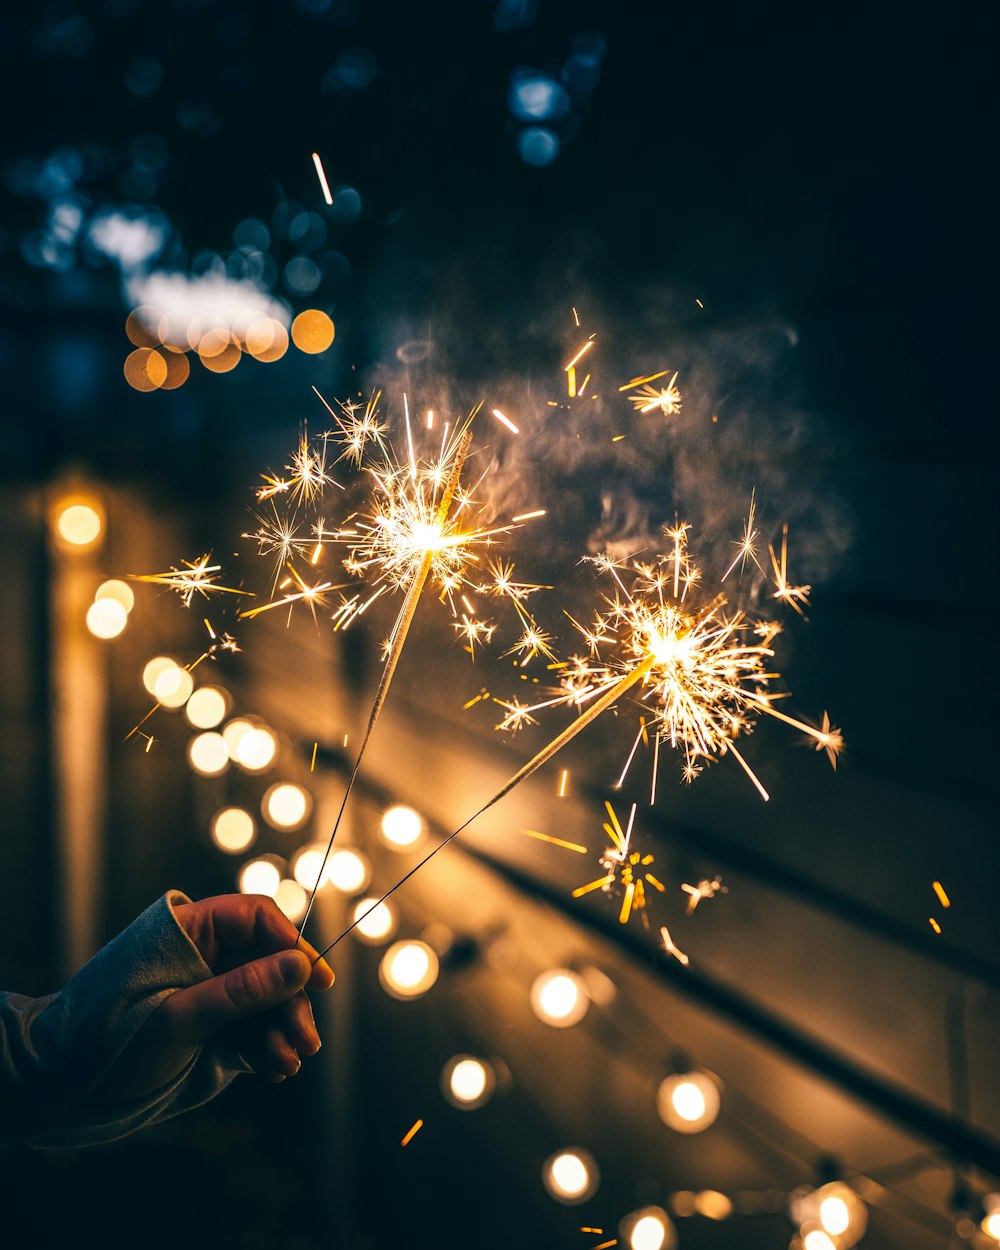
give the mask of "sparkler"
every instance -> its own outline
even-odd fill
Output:
[[[164,585],[177,591],[186,607],[190,607],[195,593],[205,597],[220,593],[252,596],[251,592],[219,585],[216,579],[221,570],[221,565],[211,563],[211,553],[207,553],[192,561],[182,561],[182,568],[171,567],[167,572],[140,575],[130,574],[128,580]]]
[[[623,897],[619,915],[619,922],[626,925],[633,910],[643,913],[646,906],[644,881],[660,892],[666,891],[663,885],[653,873],[640,871],[653,863],[654,857],[631,849],[631,838],[637,806],[633,803],[627,827],[624,831],[610,802],[605,801],[605,806],[610,819],[603,826],[613,844],[601,856],[600,863],[605,869],[605,875],[573,891],[572,896],[577,899],[596,889],[600,889],[607,894],[617,885],[623,886]]]

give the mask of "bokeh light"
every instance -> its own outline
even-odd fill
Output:
[[[600,1178],[599,1170],[593,1156],[586,1151],[574,1147],[562,1150],[549,1157],[544,1164],[542,1173],[543,1183],[550,1196],[567,1205],[576,1205],[589,1199],[597,1190]]]
[[[380,983],[389,994],[401,1000],[415,999],[426,993],[437,980],[439,969],[438,957],[432,948],[424,942],[410,939],[397,942],[390,946],[383,957],[379,969]]]
[[[199,729],[215,729],[225,717],[228,707],[228,698],[226,692],[220,688],[212,686],[205,686],[194,690],[187,702],[185,709],[185,715],[192,726]],[[229,748],[227,743],[227,754],[229,754]]]
[[[702,1071],[670,1075],[660,1084],[657,1094],[657,1111],[662,1121],[677,1132],[696,1133],[706,1130],[716,1119],[720,1108],[720,1098],[718,1086],[712,1078]]]
[[[142,675],[142,682],[147,692],[151,695],[155,695],[157,681],[163,673],[170,669],[179,667],[174,659],[166,656],[157,656],[150,660],[144,667]]]
[[[234,746],[231,748],[233,760],[246,771],[254,773],[263,771],[269,767],[276,757],[278,744],[275,734],[266,726],[249,723],[249,728],[239,734]]]
[[[241,853],[252,845],[256,835],[255,823],[250,813],[241,807],[226,807],[219,810],[213,818],[211,825],[211,838],[219,849],[231,854]]]
[[[380,831],[382,842],[391,849],[399,851],[408,851],[419,845],[424,835],[424,824],[420,814],[408,806],[397,805],[385,810],[380,823]]]
[[[245,341],[245,351],[259,362],[266,363],[274,362],[282,358],[288,350],[289,340],[288,332],[282,323],[270,317],[261,317],[254,321],[247,330]]]
[[[117,579],[111,579],[101,583],[94,595],[95,602],[103,600],[114,600],[122,606],[127,614],[131,613],[135,601],[134,594],[128,583]]]
[[[181,708],[190,696],[194,686],[193,678],[188,670],[172,662],[170,666],[165,668],[157,675],[153,684],[152,694],[161,706],[171,709]]]
[[[364,890],[370,878],[370,867],[366,858],[354,848],[343,847],[334,849],[328,859],[325,878],[336,890],[349,895],[358,894]]]
[[[294,345],[301,351],[307,354],[317,354],[327,350],[334,341],[335,329],[333,321],[326,313],[316,309],[308,309],[297,315],[292,324],[291,337]]]
[[[303,826],[311,813],[312,801],[310,795],[301,787],[293,783],[282,782],[272,785],[265,793],[261,802],[261,810],[267,822],[277,829],[294,830]]]
[[[57,507],[55,517],[55,533],[62,542],[72,548],[83,549],[93,545],[101,535],[103,527],[103,521],[101,513],[95,503],[73,502]]]
[[[486,1104],[492,1096],[496,1085],[496,1078],[492,1066],[484,1060],[468,1054],[459,1054],[452,1057],[442,1069],[441,1086],[443,1096],[454,1106],[463,1110],[474,1110]]]
[[[353,908],[352,920],[357,922],[352,931],[358,939],[370,945],[377,945],[391,938],[397,929],[398,919],[394,905],[389,900],[379,901],[374,897],[365,897],[358,901]]]
[[[586,1015],[590,1001],[584,981],[576,973],[564,968],[554,968],[543,973],[535,979],[530,992],[531,1006],[537,1017],[543,1022],[553,1027],[569,1027],[579,1022]]]
[[[93,636],[105,640],[109,640],[121,634],[127,624],[128,614],[123,605],[115,599],[99,599],[91,604],[86,614],[86,627]]]
[[[161,388],[168,378],[168,367],[165,357],[158,349],[141,347],[135,349],[127,356],[123,366],[124,375],[129,385],[134,389],[141,392],[150,392]]]
[[[666,1212],[658,1206],[649,1206],[632,1212],[621,1220],[619,1227],[621,1243],[629,1250],[672,1250],[676,1243],[676,1231],[672,1222]]]
[[[238,882],[239,890],[243,893],[265,895],[272,898],[276,898],[282,879],[280,868],[273,857],[264,857],[249,861],[239,872]]]
[[[308,893],[295,879],[285,878],[280,881],[274,896],[276,904],[288,919],[295,922],[301,919],[305,912],[308,901]]]
[[[229,767],[229,752],[222,734],[209,730],[194,737],[188,745],[188,758],[192,768],[202,776],[218,776]]]

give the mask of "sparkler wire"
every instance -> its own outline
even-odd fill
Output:
[[[383,706],[422,591],[430,573],[434,556],[434,549],[427,549],[409,585],[394,628],[390,649],[386,657],[365,732],[314,884],[298,932],[300,940],[310,916],[348,799],[354,786],[367,745]],[[472,438],[472,432],[466,429],[457,446],[454,461],[437,510],[436,519],[438,530],[442,530],[452,504]]]
[[[641,662],[627,672],[598,698],[577,718],[511,777],[492,797],[461,825],[434,848],[364,912],[318,955],[317,959],[322,958],[372,912],[440,851],[519,784],[543,766],[578,734],[618,700],[621,695],[648,675],[656,663],[655,655],[647,655]]]

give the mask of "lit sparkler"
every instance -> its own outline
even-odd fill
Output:
[[[711,880],[701,878],[696,885],[682,883],[681,889],[689,895],[687,907],[687,915],[693,913],[703,899],[711,899],[720,893],[728,893],[728,888],[722,884],[721,876],[717,876]]]
[[[666,889],[655,875],[641,870],[648,868],[654,861],[653,854],[632,850],[631,840],[637,805],[633,803],[627,827],[623,830],[618,817],[610,803],[606,801],[605,806],[610,819],[603,826],[613,844],[601,855],[600,864],[606,869],[603,876],[573,891],[572,896],[577,899],[598,888],[606,894],[619,885],[624,891],[618,920],[622,925],[627,923],[633,910],[642,913],[646,907],[645,882],[661,893]]]
[[[675,383],[679,373],[675,370],[666,386],[655,387],[650,384],[668,375],[669,369],[655,374],[633,380],[619,388],[619,392],[637,391],[628,397],[640,414],[659,409],[664,416],[672,416],[680,413],[682,405],[682,395]]]
[[[211,563],[211,553],[207,553],[193,561],[181,561],[182,568],[173,567],[166,572],[153,574],[129,575],[129,580],[164,585],[177,591],[186,607],[190,607],[195,593],[207,598],[213,594],[232,594],[252,596],[251,592],[218,584],[217,578],[221,570],[221,565]]]

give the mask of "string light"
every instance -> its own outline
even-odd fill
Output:
[[[185,707],[185,716],[193,727],[204,730],[216,728],[225,717],[228,706],[228,697],[224,690],[211,686],[204,686],[195,690],[189,698]]]
[[[403,1000],[415,999],[425,994],[437,980],[439,969],[438,956],[427,943],[412,939],[397,942],[390,946],[383,957],[379,969],[380,983],[391,996]]]
[[[213,731],[207,731],[198,735],[191,740],[188,747],[188,759],[193,769],[200,774],[206,776],[219,776],[229,767],[229,751],[221,734]]]
[[[446,1063],[441,1074],[441,1086],[443,1095],[449,1103],[462,1110],[472,1110],[480,1108],[490,1100],[496,1087],[496,1075],[491,1065],[483,1060],[469,1054],[457,1054]]]
[[[657,1111],[662,1121],[677,1132],[696,1133],[704,1131],[716,1120],[720,1107],[720,1096],[718,1086],[712,1078],[703,1072],[674,1073],[662,1081],[657,1092]]]
[[[104,524],[102,513],[95,501],[65,501],[54,510],[54,532],[58,541],[66,548],[79,551],[92,547],[101,536]]]
[[[280,881],[274,896],[275,902],[279,908],[288,919],[294,922],[298,920],[304,912],[308,897],[307,893],[295,879],[285,878]]]
[[[816,1188],[804,1187],[793,1192],[789,1201],[789,1216],[799,1227],[803,1245],[808,1250],[826,1250],[825,1237],[838,1250],[844,1250],[855,1245],[866,1231],[868,1220],[867,1207],[858,1194],[846,1183],[836,1180],[824,1184]]]
[[[283,877],[276,857],[262,857],[245,863],[239,874],[238,885],[240,892],[265,895],[272,898],[276,897]]]
[[[179,667],[172,658],[164,656],[157,656],[147,662],[143,669],[142,676],[143,686],[150,695],[155,696],[157,682],[162,673],[170,669]]]
[[[127,624],[128,614],[123,605],[115,599],[108,598],[97,600],[91,604],[86,613],[86,627],[94,637],[104,640],[110,640],[120,635]]]
[[[659,1206],[649,1206],[632,1212],[620,1221],[619,1232],[622,1243],[630,1250],[673,1250],[677,1243],[676,1230],[667,1213]]]
[[[262,813],[269,824],[276,828],[284,830],[295,830],[302,827],[310,815],[312,804],[311,796],[301,787],[292,783],[283,782],[272,785],[265,793],[261,802]]]
[[[127,583],[118,579],[109,579],[99,586],[94,597],[95,602],[103,600],[114,600],[122,606],[127,614],[131,613],[135,600],[134,593]]]
[[[389,939],[395,932],[398,925],[398,918],[394,905],[388,900],[380,902],[374,897],[366,897],[356,902],[352,917],[356,924],[353,931],[358,939],[369,945],[377,945]]]
[[[380,825],[381,838],[385,845],[394,851],[408,851],[418,846],[424,839],[424,823],[419,813],[409,806],[397,805],[385,810]]]
[[[543,1166],[542,1177],[545,1188],[551,1197],[560,1202],[569,1205],[577,1205],[591,1198],[599,1186],[600,1174],[596,1161],[587,1151],[575,1147],[562,1150],[550,1156]]]
[[[255,823],[249,812],[239,807],[226,807],[219,810],[213,818],[210,829],[212,840],[219,849],[231,854],[241,853],[253,843],[256,835]]]
[[[170,709],[177,709],[185,704],[193,691],[194,681],[189,671],[170,660],[168,666],[162,669],[154,679],[152,692],[153,696],[161,706]]]
[[[277,738],[267,726],[250,724],[249,728],[239,734],[233,753],[234,762],[248,772],[255,773],[265,771],[275,759],[277,752]]]
[[[328,859],[324,879],[343,894],[354,895],[361,893],[366,887],[370,879],[370,866],[366,858],[357,850],[349,847],[334,848]]]
[[[566,968],[555,968],[541,974],[533,982],[530,993],[531,1006],[539,1020],[553,1027],[565,1028],[576,1024],[586,1015],[590,1001],[585,983],[577,974]]]

